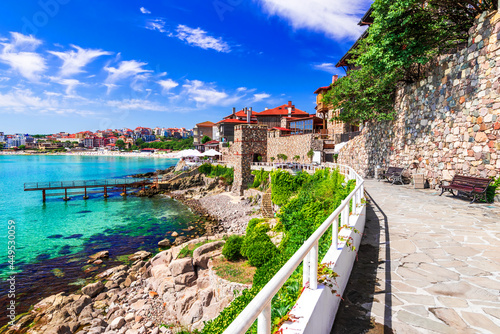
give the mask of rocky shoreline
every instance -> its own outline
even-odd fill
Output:
[[[202,329],[204,321],[215,318],[234,298],[235,292],[249,287],[242,284],[227,281],[217,276],[211,264],[213,258],[220,256],[223,244],[223,237],[229,234],[243,234],[251,216],[259,217],[261,192],[250,190],[242,197],[225,192],[226,188],[218,179],[210,179],[198,174],[188,178],[177,181],[178,185],[165,195],[180,201],[187,205],[198,215],[205,226],[205,236],[190,241],[184,236],[172,233],[171,237],[177,237],[173,242],[167,239],[160,241],[159,246],[166,248],[173,244],[172,248],[163,251],[151,258],[152,254],[143,250],[129,256],[129,265],[121,265],[110,268],[94,277],[94,282],[83,287],[80,293],[72,294],[61,293],[45,298],[34,306],[31,311],[18,318],[11,327],[3,327],[4,333],[53,333],[62,334],[71,333],[94,334],[100,333],[117,334],[173,333],[183,330]],[[90,264],[105,264],[109,253],[100,252],[88,259]],[[180,257],[179,252],[190,245],[197,247],[191,256]]]

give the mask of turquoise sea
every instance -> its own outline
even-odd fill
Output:
[[[74,195],[70,201],[64,202],[61,196],[47,197],[47,202],[43,204],[41,191],[24,191],[23,185],[27,182],[66,181],[118,178],[133,174],[165,169],[175,164],[176,160],[161,158],[68,156],[0,156],[0,253],[2,259],[0,266],[0,274],[3,279],[11,273],[8,263],[8,225],[10,220],[15,222],[17,284],[19,304],[27,304],[60,289],[67,290],[82,283],[89,275],[85,266],[85,261],[89,255],[101,250],[109,250],[111,257],[109,265],[121,255],[132,253],[139,249],[153,251],[157,250],[156,243],[167,236],[169,232],[176,231],[189,235],[182,231],[199,219],[184,205],[167,197],[141,198],[133,196],[122,197],[119,192],[113,192],[108,199],[104,199],[102,193],[90,194],[89,200],[83,200],[82,195]],[[0,296],[4,296],[5,285],[1,285]],[[47,282],[54,282],[47,288]]]

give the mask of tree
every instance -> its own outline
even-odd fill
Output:
[[[137,146],[141,146],[144,142],[145,141],[141,138],[139,138],[135,141],[135,145]]]
[[[125,147],[125,143],[124,141],[120,139],[121,140],[117,140],[115,144],[119,149],[123,149]]]
[[[19,148],[17,149],[21,150],[25,150],[26,146],[25,145],[21,145],[17,147]]]
[[[300,157],[299,155],[295,155],[293,158],[293,160],[297,161],[301,158]]]
[[[310,149],[307,153],[307,155],[311,162],[312,164],[312,158],[313,160],[314,153],[313,149]]]
[[[461,45],[466,45],[469,29],[478,15],[487,10],[496,10],[496,0],[376,0],[372,5],[374,23],[370,26],[368,35],[351,53],[354,58],[350,62],[356,69],[349,71],[349,75],[338,80],[324,97],[322,102],[341,112],[335,119],[347,122],[393,119],[394,115],[393,104],[397,82],[411,83],[421,79],[424,73],[425,65],[440,54]]]
[[[276,157],[270,157],[271,162],[274,162],[275,158]]]
[[[211,139],[209,136],[205,135],[205,137],[204,135],[201,141],[202,144],[204,144],[212,140]]]

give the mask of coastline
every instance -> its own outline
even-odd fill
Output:
[[[27,153],[23,151],[15,152],[10,152],[0,151],[0,156],[13,156],[11,155],[20,156],[30,156],[34,155],[47,156],[89,156],[96,157],[94,156],[103,157],[129,157],[152,158],[179,159],[174,156],[178,152],[164,153],[153,153],[121,152],[97,152],[99,151],[91,152],[61,152],[33,153]]]
[[[85,304],[84,308],[90,305],[99,314],[93,314],[91,318],[99,318],[103,321],[94,321],[85,325],[89,334],[93,333],[92,328],[105,324],[109,327],[114,319],[102,317],[103,313],[109,314],[119,309],[115,303],[121,298],[127,307],[127,295],[132,293],[137,300],[145,298],[151,309],[151,314],[157,314],[153,317],[141,316],[135,317],[131,324],[141,324],[140,328],[128,328],[127,333],[158,333],[159,319],[168,314],[157,296],[162,291],[156,291],[148,286],[145,281],[151,273],[146,274],[152,260],[147,261],[146,257],[131,262],[128,258],[129,266],[125,266],[114,261],[103,259],[101,263],[106,265],[93,273],[91,277],[104,285],[105,281],[114,281],[117,286],[106,286],[100,294],[92,297],[84,294],[85,286],[80,293],[77,288],[70,291],[58,292],[38,302],[34,310],[29,312],[18,319],[15,326],[2,332],[9,333],[26,333],[29,325],[35,323],[29,333],[36,333],[37,323],[53,323],[58,317],[64,304],[79,303]],[[204,225],[205,232],[202,237],[206,239],[216,236],[219,240],[223,235],[244,233],[248,221],[260,209],[253,199],[255,190],[248,193],[243,197],[235,196],[224,191],[217,179],[204,178],[205,185],[176,191],[156,196],[167,196],[181,202],[192,210],[200,219],[197,224]],[[80,328],[79,333],[88,333],[80,330],[82,325],[77,316],[76,322],[67,319],[56,328],[45,328],[42,332],[49,332],[55,329],[57,333],[72,333]],[[179,249],[192,242],[196,235],[186,237],[183,233],[179,233],[170,250]],[[219,311],[226,305],[227,300],[217,306]],[[123,318],[131,308],[129,308],[120,313]],[[108,305],[102,309],[95,306],[102,306],[105,301]],[[224,284],[235,288],[230,282]],[[169,251],[163,251],[158,254],[164,254]],[[176,322],[170,314],[170,320]],[[64,316],[71,316],[71,311]],[[252,196],[252,200],[248,200],[248,196]],[[107,272],[109,276],[101,276]],[[135,248],[140,249],[139,243]],[[57,305],[56,300],[62,301]],[[175,303],[177,299],[169,301]],[[220,250],[214,255],[220,254]],[[123,330],[117,333],[125,333]],[[115,277],[118,272],[120,276]]]

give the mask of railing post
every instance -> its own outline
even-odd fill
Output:
[[[306,286],[307,282],[309,282],[310,266],[309,255],[306,255],[304,259],[303,260],[303,287]]]
[[[271,334],[271,304],[269,303],[263,310],[259,315],[258,318],[257,334]]]
[[[343,200],[341,205],[345,205],[341,213],[341,226],[346,226],[348,225],[349,217],[349,201],[347,201]]]
[[[338,250],[338,240],[339,216],[335,217],[332,224],[332,245],[334,245],[336,250],[337,248]]]
[[[317,282],[318,262],[318,241],[316,240],[313,247],[312,247],[310,253],[309,251],[310,261],[310,289],[315,290],[317,289]]]

